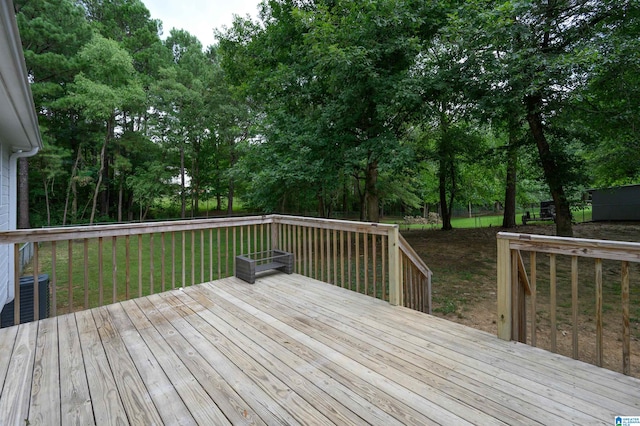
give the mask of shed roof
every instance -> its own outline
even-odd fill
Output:
[[[587,192],[604,191],[609,191],[623,188],[627,188],[640,187],[640,183],[638,184],[631,184],[615,186],[611,187],[599,188],[592,188],[587,190]]]

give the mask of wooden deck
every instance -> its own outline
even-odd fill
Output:
[[[489,334],[296,275],[275,274],[259,278],[254,286],[231,278],[1,330],[0,335],[0,425],[179,424],[219,425],[224,424],[416,424],[613,424],[615,415],[640,415],[640,380],[517,343],[502,341]]]

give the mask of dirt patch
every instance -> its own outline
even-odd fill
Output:
[[[459,323],[495,334],[497,333],[496,236],[501,228],[480,228],[474,229],[403,231],[403,235],[433,271],[433,284],[432,291],[434,314]],[[620,262],[603,261],[603,329],[604,367],[622,372],[622,313],[620,289]],[[579,259],[578,337],[579,359],[595,364],[596,343],[594,261],[590,259]],[[557,352],[568,356],[572,355],[573,322],[571,305],[570,268],[570,258],[558,255],[557,278]],[[549,292],[549,255],[538,254],[536,261],[538,293],[536,308],[536,346],[551,350],[551,338]],[[640,242],[640,223],[586,223],[574,225],[574,236],[581,238],[601,239]],[[632,375],[640,378],[640,265],[634,263],[631,268],[631,297],[630,310]],[[553,235],[555,230],[553,225],[519,226],[511,232]],[[528,343],[531,343],[531,308],[529,307]],[[526,254],[524,260],[529,270],[529,258]]]

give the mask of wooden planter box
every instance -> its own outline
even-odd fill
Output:
[[[255,273],[268,270],[277,270],[289,274],[293,273],[294,255],[291,253],[279,250],[271,250],[267,251],[240,255],[236,257],[235,276],[251,284],[255,283]]]

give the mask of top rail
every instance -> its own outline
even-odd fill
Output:
[[[395,229],[398,225],[383,224],[379,223],[361,222],[330,219],[323,219],[295,216],[272,215],[271,217],[274,223],[286,225],[290,225],[307,226],[320,229],[341,231],[358,232],[363,232],[375,235],[388,235],[391,229]]]
[[[134,235],[140,235],[167,232],[174,232],[223,228],[238,226],[247,226],[273,223],[273,215],[255,216],[186,220],[117,224],[76,226],[72,227],[61,227],[34,229],[25,229],[0,232],[0,244],[9,244],[21,242],[42,242],[61,241],[73,239],[82,239]]]
[[[507,233],[501,231],[498,235],[498,239],[507,240],[511,249],[574,256],[634,262],[640,262],[640,243],[605,240],[587,239],[527,234]]]

